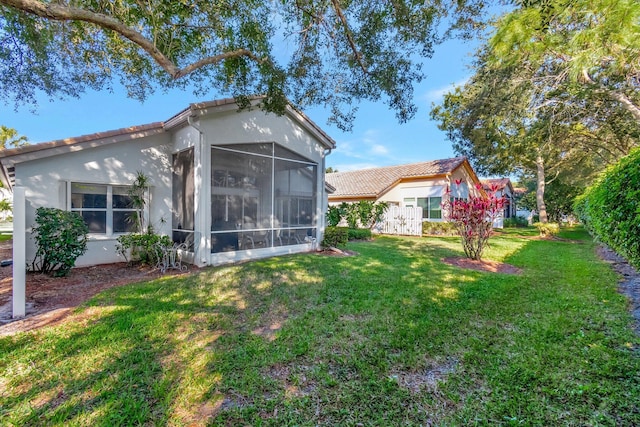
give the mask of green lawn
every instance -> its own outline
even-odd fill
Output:
[[[207,269],[186,279],[173,277],[113,289],[98,296],[77,312],[77,320],[62,326],[0,339],[0,425],[114,426],[119,425],[297,425],[352,426],[431,425],[640,426],[640,340],[633,332],[625,298],[616,292],[617,276],[594,255],[594,246],[582,229],[564,231],[565,240],[544,241],[521,237],[534,232],[510,230],[492,239],[485,257],[523,268],[522,275],[505,275],[464,270],[440,262],[442,258],[462,254],[457,238],[378,238],[373,242],[349,244],[358,257],[333,257],[311,254],[288,256],[234,266]]]

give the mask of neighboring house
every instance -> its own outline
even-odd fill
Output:
[[[185,242],[188,247],[187,260],[200,266],[313,250],[321,241],[324,228],[327,197],[324,179],[325,159],[336,143],[322,130],[302,113],[290,107],[280,116],[263,112],[255,98],[253,109],[239,111],[233,99],[193,104],[166,121],[1,151],[2,181],[6,188],[21,187],[25,189],[26,206],[27,260],[32,260],[36,247],[29,234],[38,206],[53,207],[78,212],[89,226],[90,233],[87,253],[78,259],[77,266],[124,261],[116,255],[117,236],[132,230],[130,218],[133,213],[127,191],[139,170],[150,179],[145,216],[156,232],[171,236],[175,242]]]
[[[482,180],[483,188],[486,190],[495,189],[497,198],[504,196],[505,200],[504,208],[502,216],[494,220],[494,227],[498,228],[502,228],[504,224],[504,219],[515,217],[516,215],[515,190],[509,178],[493,178]]]
[[[442,221],[442,201],[445,196],[447,188],[451,189],[451,197],[466,198],[471,194],[478,194],[483,191],[476,189],[480,182],[465,156],[447,159],[345,172],[330,173],[326,175],[326,182],[336,189],[328,198],[329,204],[333,205],[345,202],[355,202],[361,200],[382,201],[401,207],[423,207],[423,220],[430,221]],[[456,186],[456,180],[461,183]]]

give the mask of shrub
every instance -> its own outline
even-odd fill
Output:
[[[164,251],[174,245],[169,237],[164,235],[158,235],[150,227],[149,231],[145,233],[133,233],[119,236],[117,240],[116,251],[121,256],[128,262],[138,262],[149,265],[157,265],[162,258]]]
[[[487,197],[479,196],[471,196],[467,199],[459,199],[449,200],[450,190],[445,194],[446,200],[443,204],[445,216],[453,222],[461,238],[465,255],[469,258],[475,260],[479,260],[492,233],[493,225],[493,220],[502,213],[505,201],[504,197],[496,197],[497,187],[493,187],[485,193],[487,193]],[[479,183],[476,188],[481,189],[482,187]],[[459,186],[459,181],[455,183]]]
[[[544,237],[554,236],[558,234],[560,230],[559,223],[545,223],[537,222],[533,224],[538,230],[541,236]]]
[[[86,252],[88,228],[83,219],[79,214],[54,208],[39,207],[36,211],[36,225],[32,228],[37,247],[35,257],[32,263],[32,270],[59,276],[66,276],[74,265],[77,259]]]
[[[344,227],[326,227],[322,244],[323,247],[336,247],[345,246],[348,241],[348,229]]]
[[[378,222],[382,221],[385,212],[388,208],[388,202],[375,202],[367,200],[363,200],[355,203],[348,203],[344,202],[337,206],[329,206],[327,212],[327,222],[329,226],[337,227],[344,218],[349,229],[356,229],[360,226],[361,227],[372,229]]]
[[[345,219],[347,223],[348,228],[353,229],[357,228],[359,219],[360,218],[359,207],[358,203],[345,203],[344,201],[341,205],[341,209],[345,212]]]
[[[370,240],[372,237],[372,233],[370,229],[359,228],[353,229],[349,228],[351,229],[348,229],[348,239],[349,241],[354,240]]]
[[[458,234],[455,224],[451,222],[432,222],[424,221],[422,224],[422,234],[425,235],[451,236],[454,236]]]
[[[338,226],[344,214],[343,210],[342,205],[338,206],[333,205],[328,207],[327,214],[327,221],[329,226],[334,227]]]
[[[593,186],[589,187],[582,196],[577,198],[574,207],[576,213],[596,239],[601,241],[626,258],[634,267],[640,267],[640,148],[635,148],[630,154],[608,169],[603,173]]]
[[[505,218],[503,222],[503,226],[506,228],[527,227],[528,223],[527,219],[521,216],[516,216],[509,218]]]

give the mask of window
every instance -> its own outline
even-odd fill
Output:
[[[425,197],[423,198],[417,198],[417,205],[423,208],[423,219],[442,219],[441,197]]]
[[[432,219],[441,219],[442,217],[442,201],[441,197],[430,197],[429,200],[429,218]]]
[[[404,207],[408,208],[412,208],[415,207],[415,203],[416,199],[414,198],[404,198],[403,201]]]
[[[131,198],[128,194],[128,187],[97,184],[71,183],[71,210],[80,214],[89,228],[90,233],[104,234],[109,235],[134,231],[136,211],[133,207]]]

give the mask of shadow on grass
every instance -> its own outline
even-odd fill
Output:
[[[590,285],[589,276],[606,280],[614,277],[593,267],[593,261],[584,257],[585,246],[506,236],[493,240],[487,256],[525,268],[522,277],[463,270],[440,262],[443,257],[461,255],[458,238],[378,238],[374,242],[349,245],[359,256],[342,258],[311,254],[275,258],[229,267],[211,268],[186,279],[171,278],[114,289],[98,296],[80,313],[82,321],[32,334],[24,334],[0,340],[3,395],[0,405],[0,415],[14,424],[171,425],[201,424],[220,425],[251,424],[348,425],[360,422],[374,425],[452,423],[473,419],[488,423],[514,416],[525,423],[553,424],[563,419],[566,403],[572,404],[575,424],[594,422],[590,399],[599,399],[602,414],[628,409],[614,401],[622,386],[602,378],[608,375],[630,377],[639,372],[638,363],[622,356],[603,370],[585,370],[584,359],[590,357],[594,364],[613,356],[608,352],[584,354],[584,348],[595,343],[608,349],[630,338],[622,332],[612,332],[607,324],[620,326],[624,319],[609,302],[621,304],[609,290]],[[578,370],[600,389],[581,390],[574,382]],[[592,314],[588,305],[595,305],[601,314]]]

